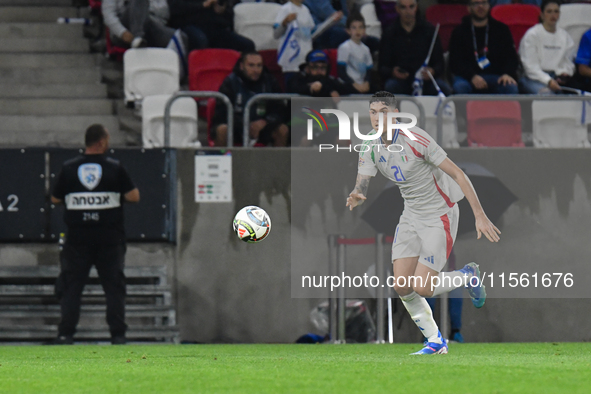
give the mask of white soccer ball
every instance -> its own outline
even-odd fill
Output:
[[[233,221],[233,228],[238,238],[245,242],[252,243],[256,243],[261,241],[267,237],[271,229],[271,223],[269,215],[261,208],[256,206],[246,206],[237,213]]]

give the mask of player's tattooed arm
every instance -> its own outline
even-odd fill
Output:
[[[362,204],[366,200],[366,196],[369,185],[369,183],[371,176],[359,174],[358,173],[355,187],[353,191],[348,196],[346,205],[351,211],[355,207]]]
[[[355,188],[354,188],[353,192],[357,192],[362,194],[365,196],[367,195],[367,191],[368,189],[371,176],[367,175],[358,174],[357,176]]]

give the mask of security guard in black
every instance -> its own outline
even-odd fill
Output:
[[[65,219],[68,228],[65,244],[60,256],[61,271],[56,288],[56,292],[60,298],[61,316],[56,343],[72,343],[80,315],[81,296],[91,268],[95,266],[106,297],[107,317],[112,343],[120,344],[125,342],[125,294],[124,258],[126,250],[123,209],[124,202],[139,202],[139,193],[127,172],[118,161],[105,156],[109,143],[109,132],[101,125],[91,125],[86,132],[86,149],[85,154],[65,162],[56,182],[51,199],[54,204],[63,202],[66,206]]]

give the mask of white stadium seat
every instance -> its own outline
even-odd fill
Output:
[[[179,90],[179,64],[178,55],[172,49],[156,48],[142,48],[140,49],[130,49],[125,52],[124,57],[124,89],[126,102],[137,102],[148,96],[164,94],[171,94]]]
[[[443,114],[443,136],[442,147],[447,148],[455,148],[459,147],[458,138],[458,133],[456,121],[455,105],[452,101],[446,107]],[[414,98],[422,104],[425,110],[425,131],[437,141],[437,116],[436,112],[440,101],[439,97],[435,96],[419,96]],[[412,102],[407,100],[402,100],[400,106],[400,112],[405,112],[413,114],[419,118],[420,114],[418,106]],[[417,123],[420,125],[420,121]]]
[[[562,4],[560,7],[560,17],[557,26],[566,30],[572,37],[575,43],[575,50],[578,49],[579,43],[583,34],[591,27],[591,4]]]
[[[276,49],[279,41],[273,38],[273,26],[277,15],[282,6],[276,3],[239,3],[234,8],[234,30],[239,34],[249,38],[254,41],[257,50]]]
[[[377,37],[377,38],[381,38],[382,32],[381,22],[379,20],[376,13],[375,5],[372,3],[367,3],[362,6],[360,10],[361,14],[365,20],[366,28],[366,34]]]
[[[197,138],[198,137],[197,114],[197,106],[195,100],[189,97],[183,97],[175,100],[172,105],[171,110],[171,147],[200,147],[201,145]],[[142,133],[143,147],[148,148],[160,147],[164,146],[164,114],[165,104],[172,95],[155,95],[145,97],[142,104]]]
[[[532,106],[533,128],[533,141],[535,147],[550,148],[574,148],[591,147],[587,134],[587,124],[590,122],[581,119],[583,108],[581,102],[569,101],[555,101],[533,101]]]

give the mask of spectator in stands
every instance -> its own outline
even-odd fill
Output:
[[[450,54],[450,69],[454,75],[453,88],[454,92],[459,94],[482,93],[513,94],[518,93],[518,87],[515,79],[519,62],[512,36],[508,26],[494,19],[489,15],[490,7],[488,0],[469,0],[468,9],[470,15],[463,18],[461,23],[452,33],[449,46]]]
[[[306,54],[312,50],[312,31],[315,25],[309,10],[303,3],[303,0],[291,0],[283,5],[277,15],[274,26],[274,38],[279,39],[278,56],[278,63],[282,68],[285,79],[285,86],[289,81],[295,74],[299,72],[299,66],[304,63]]]
[[[380,72],[385,82],[385,90],[395,94],[412,94],[415,75],[422,66],[427,57],[435,29],[429,22],[417,17],[417,0],[399,0],[396,5],[398,16],[392,25],[385,30],[382,36],[382,48],[380,52]],[[437,95],[437,91],[426,71],[431,73],[444,94],[448,95],[452,92],[448,85],[442,78],[444,71],[443,49],[439,38],[437,38],[428,65],[420,74],[423,81],[423,94],[430,95]]]
[[[102,12],[105,25],[109,28],[113,44],[118,46],[135,48],[148,46],[151,47],[167,47],[176,30],[166,26],[169,18],[169,8],[166,0],[102,0]]]
[[[342,80],[352,84],[359,93],[367,93],[370,89],[370,71],[373,66],[373,60],[369,48],[361,41],[365,34],[365,22],[363,17],[358,13],[351,13],[347,19],[346,27],[347,31],[351,38],[339,46],[337,58],[338,75]]]
[[[329,75],[329,60],[327,54],[320,50],[312,50],[306,57],[306,63],[301,67],[302,71],[298,73],[289,80],[287,88],[287,92],[316,97],[338,97],[342,95],[358,93],[353,85],[348,83],[344,83]]]
[[[263,60],[259,52],[243,52],[231,74],[225,78],[219,91],[229,97],[234,109],[234,128],[233,137],[235,145],[243,145],[243,127],[244,107],[251,97],[260,93],[281,93],[281,89],[273,76],[266,72],[263,67]],[[288,117],[287,110],[282,101],[274,100],[260,101],[251,107],[249,131],[250,138],[256,141],[256,146],[287,146],[289,130],[285,123]],[[216,106],[213,131],[216,146],[227,146],[228,127],[226,123],[227,115],[227,107],[219,100]]]
[[[346,1],[340,0],[341,11],[337,11],[330,0],[305,0],[304,3],[309,9],[315,24],[319,25],[331,17],[336,21],[334,25],[318,36],[314,41],[314,47],[317,49],[333,49],[337,47],[349,38],[349,34],[346,30],[346,23],[349,13],[347,7]],[[366,36],[365,32],[362,40],[370,49],[372,53],[376,52],[379,48],[379,39],[371,36]]]
[[[188,37],[190,50],[209,48],[220,48],[231,49],[242,52],[250,52],[255,50],[255,45],[253,41],[233,31],[233,5],[232,0],[169,0],[171,15],[171,25],[180,28]]]
[[[577,65],[578,70],[578,74],[581,80],[581,88],[586,91],[591,92],[591,28],[582,36],[575,61]]]
[[[520,81],[525,94],[546,94],[560,92],[562,86],[570,86],[571,79],[575,71],[575,65],[573,61],[576,49],[573,40],[565,30],[556,26],[560,15],[560,5],[557,0],[543,0],[540,15],[541,22],[530,28],[525,34],[520,44],[519,52],[525,73],[524,77]]]

